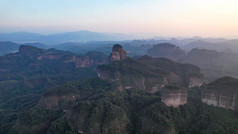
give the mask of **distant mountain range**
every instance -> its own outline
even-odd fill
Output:
[[[23,43],[36,42],[40,42],[51,45],[54,44],[56,44],[68,42],[77,42],[96,41],[111,41],[126,40],[132,38],[127,35],[122,34],[118,34],[102,33],[88,31],[78,31],[74,32],[68,32],[56,34],[43,35],[35,33],[25,32],[4,33],[0,33],[0,41],[9,41]]]
[[[0,42],[8,42],[8,41],[17,43],[21,44],[30,43],[41,43],[46,45],[42,48],[48,48],[47,45],[59,49],[65,49],[65,47],[67,51],[72,51],[67,48],[73,46],[78,46],[82,47],[82,44],[87,47],[91,46],[100,45],[101,48],[104,44],[110,45],[118,43],[124,45],[126,45],[125,48],[135,55],[142,55],[147,52],[142,49],[136,52],[134,51],[135,47],[142,46],[148,49],[154,45],[161,43],[169,43],[174,44],[179,47],[188,52],[194,48],[204,49],[211,50],[215,50],[220,52],[225,51],[229,51],[238,52],[238,39],[211,38],[194,37],[190,38],[153,38],[143,39],[141,38],[137,39],[136,35],[117,34],[109,33],[103,33],[87,31],[77,31],[75,32],[69,32],[53,34],[45,35],[35,33],[27,32],[2,33],[0,33]],[[80,51],[73,49],[73,52],[77,53]],[[41,48],[41,46],[35,46]],[[110,51],[109,49],[106,51]]]

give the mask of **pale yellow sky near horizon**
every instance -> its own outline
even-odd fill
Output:
[[[22,0],[20,4],[15,0],[0,0],[0,30],[4,32],[7,31],[21,31],[42,32],[44,33],[68,31],[87,30],[98,32],[123,33],[148,33],[161,36],[187,36],[232,37],[238,37],[238,0],[146,0],[125,0],[117,1],[103,0],[99,1],[87,0],[89,1],[81,0],[70,0],[66,2],[65,0],[50,0],[52,1],[43,0],[39,2],[27,0]],[[15,6],[14,10],[11,8]]]

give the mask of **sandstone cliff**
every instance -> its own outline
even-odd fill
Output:
[[[185,86],[183,87],[189,87],[189,88],[197,86],[201,86],[204,81],[204,77],[202,73],[201,72],[200,68],[194,65],[188,64],[184,64],[172,61],[166,58],[152,58],[148,56],[144,56],[138,59],[138,60],[143,63],[154,67],[160,69],[161,69],[166,72],[167,72],[166,79],[167,80],[169,84]]]
[[[188,75],[187,73],[186,79],[186,83],[188,84],[186,84],[188,88],[190,88],[198,86],[199,87],[203,84],[204,80],[204,75],[201,73],[189,73]]]
[[[113,46],[111,55],[109,56],[109,60],[110,62],[122,60],[126,58],[126,53],[124,49],[123,49],[121,45],[117,44]]]
[[[236,79],[229,77],[222,77],[224,78],[220,78],[213,82],[209,84],[208,83],[208,87],[202,90],[202,102],[203,102],[209,105],[213,105],[219,107],[221,107],[227,109],[238,110],[238,99],[237,101],[238,94],[238,79]]]
[[[187,93],[187,89],[185,88],[173,86],[168,86],[164,88],[161,91],[161,101],[167,105],[168,106],[179,107],[177,106],[183,105],[187,103],[187,98],[188,94]]]

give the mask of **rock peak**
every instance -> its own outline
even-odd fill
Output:
[[[111,55],[109,57],[109,61],[112,62],[125,59],[126,57],[126,53],[122,46],[118,44],[117,44],[113,46]]]

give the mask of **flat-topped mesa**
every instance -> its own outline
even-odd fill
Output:
[[[238,94],[238,79],[233,78],[229,77],[222,77],[224,78],[220,78],[213,82],[209,84],[208,84],[207,88],[202,90],[202,102],[207,104],[209,105],[213,105],[219,107],[225,108],[226,109],[230,109],[238,111],[238,98],[237,100]]]
[[[127,55],[125,50],[123,49],[121,45],[117,44],[113,46],[111,55],[109,57],[109,61],[112,62],[121,60],[125,59]]]
[[[187,93],[187,89],[185,88],[174,86],[168,86],[164,88],[161,91],[161,101],[167,105],[167,106],[180,107],[178,106],[183,105],[187,103],[187,98],[188,94]]]

